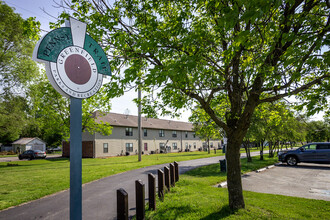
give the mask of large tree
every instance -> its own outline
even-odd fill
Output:
[[[20,96],[14,96],[8,93],[0,102],[0,143],[9,144],[15,140],[19,138],[27,122],[27,117],[28,107],[27,100]]]
[[[40,23],[35,21],[34,18],[29,18],[25,20],[18,14],[13,11],[15,10],[1,1],[0,2],[0,96],[3,96],[8,93],[21,94],[24,92],[24,86],[32,80],[38,71],[37,65],[35,63],[32,59],[32,53],[38,34]]]
[[[28,102],[26,95],[26,86],[33,81],[38,73],[38,69],[36,63],[31,59],[34,46],[38,33],[38,28],[40,24],[33,19],[35,18],[29,18],[25,20],[10,7],[1,1],[0,2],[0,142],[8,144],[19,138],[28,122],[28,118],[27,116],[29,111]]]
[[[330,137],[329,129],[330,125],[325,121],[312,121],[307,123],[307,131],[306,138],[307,142],[321,142],[328,141]]]
[[[122,91],[128,84],[138,82],[143,78],[144,88],[150,92],[155,88],[154,94],[163,101],[154,104],[162,109],[171,108],[175,110],[198,103],[217,125],[224,130],[228,139],[227,158],[228,171],[227,176],[230,209],[245,208],[242,190],[240,166],[240,146],[250,125],[253,113],[257,106],[266,102],[272,102],[308,89],[315,90],[329,82],[329,55],[328,46],[330,41],[329,32],[330,28],[329,21],[330,6],[328,1],[302,0],[255,0],[243,1],[239,0],[223,1],[213,0],[209,1],[193,0],[154,1],[150,0],[115,1],[112,5],[105,1],[75,0],[66,4],[73,10],[72,16],[88,23],[88,31],[95,38],[101,41],[109,56],[114,75],[109,86],[109,97],[116,90]],[[219,116],[216,110],[220,103],[226,103],[224,117]],[[65,19],[68,15],[62,14],[61,18]],[[124,70],[122,75],[119,70]]]

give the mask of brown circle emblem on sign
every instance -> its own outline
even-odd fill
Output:
[[[69,79],[73,82],[77,84],[82,85],[86,83],[90,80],[91,76],[91,68],[88,62],[83,56],[76,54],[72,54],[66,59],[64,67],[67,75]]]

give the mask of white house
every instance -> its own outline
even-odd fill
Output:
[[[46,143],[40,139],[35,137],[36,138],[22,138],[12,143],[14,153],[15,152],[22,152],[28,150],[40,150],[45,151],[46,149]]]

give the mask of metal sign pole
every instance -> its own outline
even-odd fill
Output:
[[[111,72],[109,62],[105,53],[98,43],[86,33],[87,24],[71,18],[66,23],[66,27],[62,27],[51,31],[40,39],[35,48],[33,54],[34,61],[44,62],[47,76],[52,86],[62,95],[70,99],[70,220],[82,220],[82,100],[93,96],[101,88],[103,80],[103,75],[111,76]]]
[[[70,100],[70,220],[82,220],[82,101],[83,100],[71,97]]]

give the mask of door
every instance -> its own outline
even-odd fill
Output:
[[[325,144],[321,143],[323,144],[317,144],[316,151],[316,155],[315,155],[317,163],[318,162],[330,162],[330,144]]]
[[[299,153],[299,158],[301,162],[312,162],[316,161],[316,146],[318,145],[314,144],[309,144],[311,145],[307,145],[303,146],[304,150]]]

